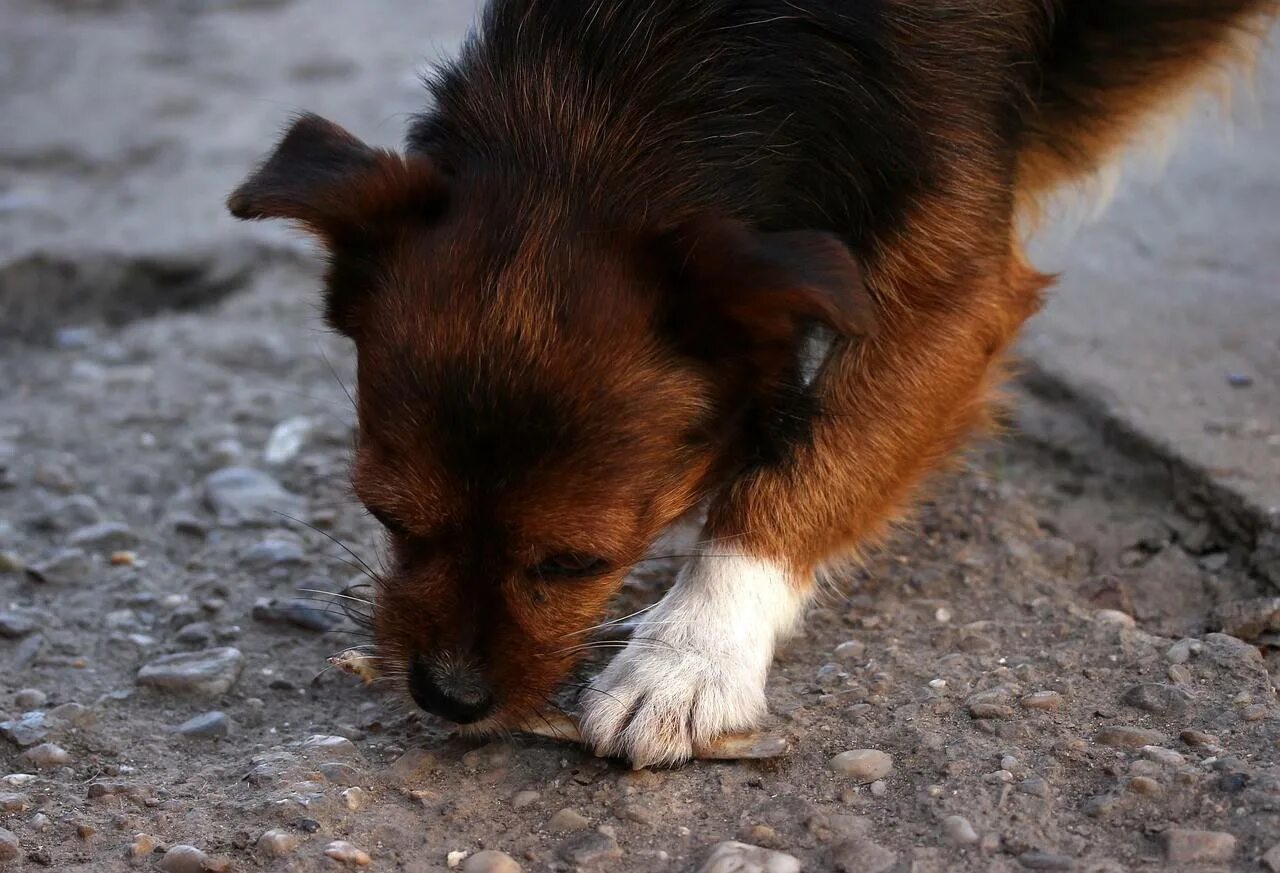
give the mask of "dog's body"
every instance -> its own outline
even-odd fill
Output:
[[[388,528],[396,559],[379,591],[375,620],[380,659],[424,707],[459,722],[513,726],[531,717],[566,676],[624,574],[666,526],[704,501],[709,510],[702,544],[666,598],[639,621],[635,637],[582,697],[584,735],[599,750],[643,764],[679,761],[720,733],[750,727],[764,711],[764,684],[775,641],[799,621],[816,573],[882,533],[920,481],[985,420],[1002,353],[1048,283],[1023,261],[1014,227],[1021,207],[1108,161],[1144,118],[1230,52],[1275,9],[1275,0],[593,0],[495,0],[459,60],[432,80],[435,107],[413,123],[405,157],[374,151],[322,119],[302,118],[266,164],[230,199],[237,216],[294,218],[329,245],[328,319],[358,344],[360,426],[354,477],[356,492]]]

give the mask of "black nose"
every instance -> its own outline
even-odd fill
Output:
[[[415,702],[425,711],[459,724],[467,724],[483,719],[494,708],[494,697],[477,669],[465,666],[433,665],[422,658],[416,658],[409,670],[409,691]]]

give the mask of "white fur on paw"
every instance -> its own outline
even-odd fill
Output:
[[[627,758],[636,767],[682,763],[723,734],[753,728],[766,712],[765,684],[776,640],[796,624],[805,599],[777,564],[717,548],[691,560],[663,600],[639,622],[630,642],[583,694],[580,728],[585,742],[599,754]]]

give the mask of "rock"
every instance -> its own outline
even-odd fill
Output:
[[[230,723],[225,713],[218,711],[211,711],[196,716],[175,727],[175,733],[188,737],[201,738],[224,737],[228,735]]]
[[[1098,732],[1093,739],[1096,743],[1122,749],[1137,749],[1149,745],[1160,745],[1166,738],[1154,731],[1131,727],[1118,726],[1105,728]]]
[[[1019,863],[1025,868],[1039,870],[1071,870],[1074,866],[1074,860],[1071,856],[1040,851],[1027,851],[1018,856]]]
[[[513,796],[511,803],[513,809],[520,809],[535,802],[541,797],[540,793],[534,790],[522,790]]]
[[[252,609],[252,616],[255,620],[267,622],[286,622],[302,628],[321,632],[330,630],[342,623],[344,615],[336,607],[305,600],[293,599],[278,600],[265,598],[259,600]]]
[[[831,760],[831,766],[839,773],[862,783],[869,783],[885,777],[890,773],[893,763],[892,757],[882,751],[867,749],[846,751],[837,755]]]
[[[21,813],[29,806],[29,796],[14,792],[0,792],[0,812],[11,814]]]
[[[24,711],[28,711],[42,708],[47,702],[47,696],[42,690],[31,688],[21,689],[14,694],[14,704]]]
[[[334,756],[359,757],[359,751],[352,741],[344,737],[333,735],[324,735],[316,734],[308,737],[302,742],[300,748],[306,754],[322,753],[330,757]]]
[[[8,609],[0,611],[0,636],[8,638],[20,638],[37,630],[40,625],[34,617],[28,613]]]
[[[1267,597],[1225,602],[1214,608],[1210,621],[1221,628],[1222,632],[1243,640],[1255,640],[1265,632],[1280,630],[1280,597]]]
[[[231,647],[222,647],[193,652],[180,653],[163,656],[143,666],[137,674],[137,683],[173,693],[206,696],[218,696],[225,693],[235,684],[243,667],[244,657],[238,649]]]
[[[483,850],[469,857],[462,865],[462,873],[521,873],[521,865],[504,852],[493,850]]]
[[[1180,732],[1180,739],[1189,746],[1205,748],[1216,748],[1220,746],[1220,742],[1217,737],[1202,731],[1189,729]]]
[[[846,662],[853,662],[860,661],[864,658],[866,650],[865,644],[856,640],[848,640],[836,646],[834,650],[834,655],[838,660]]]
[[[166,873],[205,873],[206,853],[191,845],[179,844],[171,847],[166,851],[160,863],[160,869]]]
[[[1159,782],[1152,778],[1147,776],[1138,775],[1131,778],[1128,782],[1126,787],[1130,791],[1137,794],[1145,796],[1156,796],[1162,793],[1162,788]]]
[[[1273,873],[1280,873],[1280,843],[1277,843],[1264,854],[1261,859],[1263,866]]]
[[[1171,828],[1161,835],[1167,859],[1173,863],[1218,863],[1230,860],[1236,852],[1236,838],[1229,833],[1212,831],[1177,828]]]
[[[1157,683],[1145,683],[1130,688],[1121,696],[1121,703],[1154,714],[1175,717],[1185,714],[1188,707],[1188,698],[1185,692],[1173,686]]]
[[[263,456],[266,463],[273,465],[283,464],[293,459],[300,451],[312,427],[311,419],[303,416],[296,416],[285,420],[276,425],[269,436],[264,449]]]
[[[1055,711],[1061,706],[1063,699],[1059,692],[1049,691],[1043,691],[1030,694],[1020,699],[1019,703],[1023,708],[1042,711]]]
[[[446,866],[451,869],[459,867],[462,862],[468,857],[468,851],[456,850],[454,851],[449,851],[446,856]]]
[[[15,859],[19,856],[21,849],[18,839],[12,832],[5,828],[0,827],[0,863],[11,861]]]
[[[324,850],[324,855],[341,863],[358,866],[369,866],[372,862],[371,857],[365,852],[347,841],[336,840],[329,843]]]
[[[963,846],[971,845],[978,842],[979,837],[972,825],[967,819],[959,815],[950,815],[942,820],[942,832],[946,841],[954,845]]]
[[[342,791],[340,795],[344,805],[349,811],[357,811],[365,806],[368,800],[368,793],[359,787],[349,787]]]
[[[622,853],[615,838],[599,831],[588,831],[569,838],[558,846],[556,852],[558,857],[571,864],[580,865],[589,865],[601,860],[621,858]]]
[[[970,715],[975,719],[1007,719],[1012,718],[1014,714],[1012,708],[1006,705],[988,702],[976,702],[969,705]]]
[[[48,730],[45,713],[38,710],[25,713],[16,719],[0,722],[0,735],[11,742],[21,747],[31,746],[42,741],[47,734]]]
[[[1047,781],[1038,775],[1031,775],[1025,779],[1016,786],[1016,790],[1020,793],[1038,797],[1045,798],[1049,796],[1049,787]]]
[[[1158,746],[1150,745],[1142,747],[1141,754],[1146,759],[1167,766],[1182,766],[1185,762],[1185,756],[1175,751]]]
[[[264,832],[257,840],[256,847],[258,852],[268,857],[278,858],[286,856],[294,852],[300,843],[300,837],[293,833],[280,829],[272,829]]]
[[[1110,795],[1097,795],[1086,800],[1081,808],[1082,813],[1091,818],[1104,818],[1110,814],[1116,807],[1116,799]]]
[[[206,645],[213,640],[214,632],[213,626],[209,622],[200,621],[189,623],[182,626],[175,635],[175,640],[188,645]]]
[[[1203,647],[1200,641],[1193,638],[1183,638],[1169,647],[1165,654],[1166,660],[1173,664],[1184,664],[1194,655],[1199,654]]]
[[[1136,626],[1135,619],[1127,613],[1112,609],[1100,609],[1093,615],[1096,622],[1107,624],[1112,624],[1127,628],[1132,628]]]
[[[69,546],[104,552],[108,552],[132,548],[139,543],[137,535],[124,523],[107,521],[94,524],[79,528],[70,535],[67,541]]]
[[[251,569],[263,570],[278,566],[302,563],[305,556],[301,545],[291,540],[279,538],[267,538],[248,548],[241,556],[242,563]]]
[[[833,848],[832,859],[835,869],[841,873],[884,873],[895,865],[897,857],[893,852],[868,839],[859,838],[845,841]]]
[[[221,524],[232,525],[251,523],[279,524],[283,516],[300,516],[306,506],[302,499],[283,488],[277,480],[267,474],[250,468],[226,467],[209,474],[205,480],[205,497],[211,509],[216,513]]]
[[[569,808],[563,808],[554,814],[547,823],[547,830],[554,832],[561,832],[586,828],[589,824],[589,820],[578,812]]]
[[[426,775],[438,767],[438,762],[435,755],[429,751],[419,748],[415,748],[407,751],[388,768],[386,775],[390,782],[403,786],[418,783],[424,779]]]
[[[28,577],[37,582],[58,585],[71,585],[84,582],[92,571],[91,563],[83,550],[78,548],[65,548],[56,552],[46,559],[28,566],[26,570]]]
[[[45,742],[27,749],[23,754],[37,769],[47,769],[69,763],[70,757],[67,751],[58,745]]]
[[[795,857],[776,851],[733,841],[726,841],[715,845],[706,860],[698,869],[698,873],[799,873],[801,866],[799,861]]]

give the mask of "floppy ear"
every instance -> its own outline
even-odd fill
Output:
[[[424,212],[439,207],[445,193],[441,179],[427,158],[420,156],[404,157],[388,151],[372,148],[339,126],[312,113],[297,118],[270,155],[229,197],[226,203],[231,214],[240,219],[282,218],[294,221],[333,246],[370,231],[380,219],[411,210]]]

